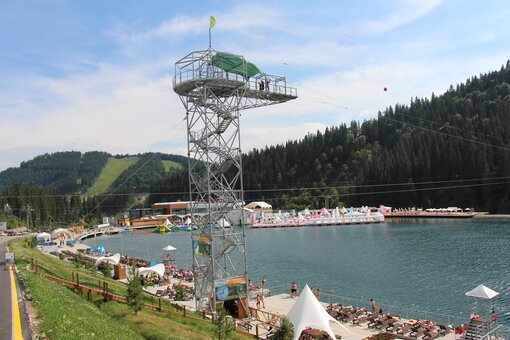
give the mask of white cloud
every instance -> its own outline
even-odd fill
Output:
[[[46,149],[56,151],[64,148],[82,150],[102,150],[113,153],[127,153],[151,151],[150,146],[164,139],[181,140],[176,145],[184,145],[185,128],[181,123],[184,111],[178,98],[172,91],[170,79],[162,76],[142,79],[133,75],[143,72],[143,70],[131,71],[104,66],[100,72],[87,76],[74,76],[64,79],[39,79],[38,82],[45,83],[52,93],[61,93],[73,88],[78,84],[85,87],[89,84],[105,84],[111,79],[125,79],[132,75],[134,80],[119,83],[115,86],[94,88],[89,91],[83,91],[50,100],[30,103],[9,109],[10,114],[3,117],[4,124],[0,125],[0,140],[2,157],[6,157],[6,150],[18,150],[29,149],[37,145],[45,145]],[[175,150],[160,150],[168,153]]]
[[[428,1],[414,0],[402,0],[396,9],[392,10],[390,14],[379,20],[371,20],[360,23],[361,30],[368,34],[380,34],[410,23],[417,20],[426,15],[436,8],[443,0],[432,0]]]
[[[186,16],[179,16],[166,21],[155,27],[144,29],[137,31],[132,28],[132,26],[121,23],[118,23],[117,26],[109,30],[106,34],[119,42],[128,44],[135,43],[141,43],[151,39],[158,38],[168,39],[170,40],[179,38],[186,34],[195,33],[205,31],[208,26],[209,17],[202,16],[198,18],[194,18]]]
[[[128,25],[123,23],[118,23],[106,33],[108,35],[119,42],[128,44],[135,43],[142,43],[154,39],[177,40],[189,35],[205,33],[209,28],[210,15],[199,15],[195,16],[181,15],[165,21],[154,27],[145,27],[136,29],[136,26],[140,26],[142,23]],[[233,8],[232,10],[215,15],[217,24],[213,29],[213,35],[215,31],[228,31],[253,37],[257,36],[257,32],[264,28],[277,29],[280,25],[277,19],[279,15],[277,10],[268,6],[252,5],[243,5]]]

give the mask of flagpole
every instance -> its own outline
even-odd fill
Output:
[[[216,20],[214,16],[210,16],[209,31],[209,49],[211,49],[211,29],[215,26]]]

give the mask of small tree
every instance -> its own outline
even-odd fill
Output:
[[[294,334],[293,330],[293,326],[291,322],[286,318],[285,317],[281,320],[280,325],[274,334],[273,340],[288,340],[293,339]]]
[[[129,307],[135,312],[135,316],[141,309],[143,304],[142,301],[142,296],[143,292],[141,283],[140,278],[137,271],[135,267],[133,267],[132,272],[132,277],[128,279],[127,299]]]
[[[235,326],[234,321],[229,317],[227,312],[223,307],[217,314],[214,320],[214,324],[216,325],[215,334],[217,335],[218,339],[219,340],[224,339],[234,330]]]
[[[103,266],[102,272],[105,278],[111,278],[111,267],[109,263],[107,262],[105,263],[104,264],[104,268]]]
[[[82,258],[82,257],[81,253],[77,252],[74,259],[75,263],[75,267],[78,268],[81,266]]]

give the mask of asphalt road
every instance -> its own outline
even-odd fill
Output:
[[[13,319],[12,310],[11,287],[10,271],[5,269],[5,261],[6,245],[14,238],[8,238],[6,239],[0,239],[0,339],[15,339],[13,336]],[[18,283],[16,283],[17,291],[17,296],[19,307],[23,337],[26,340],[31,339],[30,333],[28,329],[28,324],[23,302],[21,296],[21,289]]]

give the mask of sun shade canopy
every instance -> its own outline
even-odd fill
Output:
[[[252,63],[247,61],[241,56],[223,52],[217,52],[212,58],[212,64],[220,68],[225,71],[241,75],[249,78],[261,73],[257,66]]]
[[[164,264],[161,263],[151,267],[143,267],[139,268],[138,273],[139,275],[151,273],[154,273],[160,276],[161,277],[163,277],[165,272],[165,268]]]
[[[119,253],[115,254],[115,255],[107,257],[100,257],[96,259],[95,265],[96,267],[99,266],[100,263],[105,262],[114,264],[118,264],[120,261],[120,255]]]
[[[469,296],[477,298],[491,299],[499,295],[499,292],[497,292],[481,284],[481,285],[470,291],[465,293],[468,297]]]

